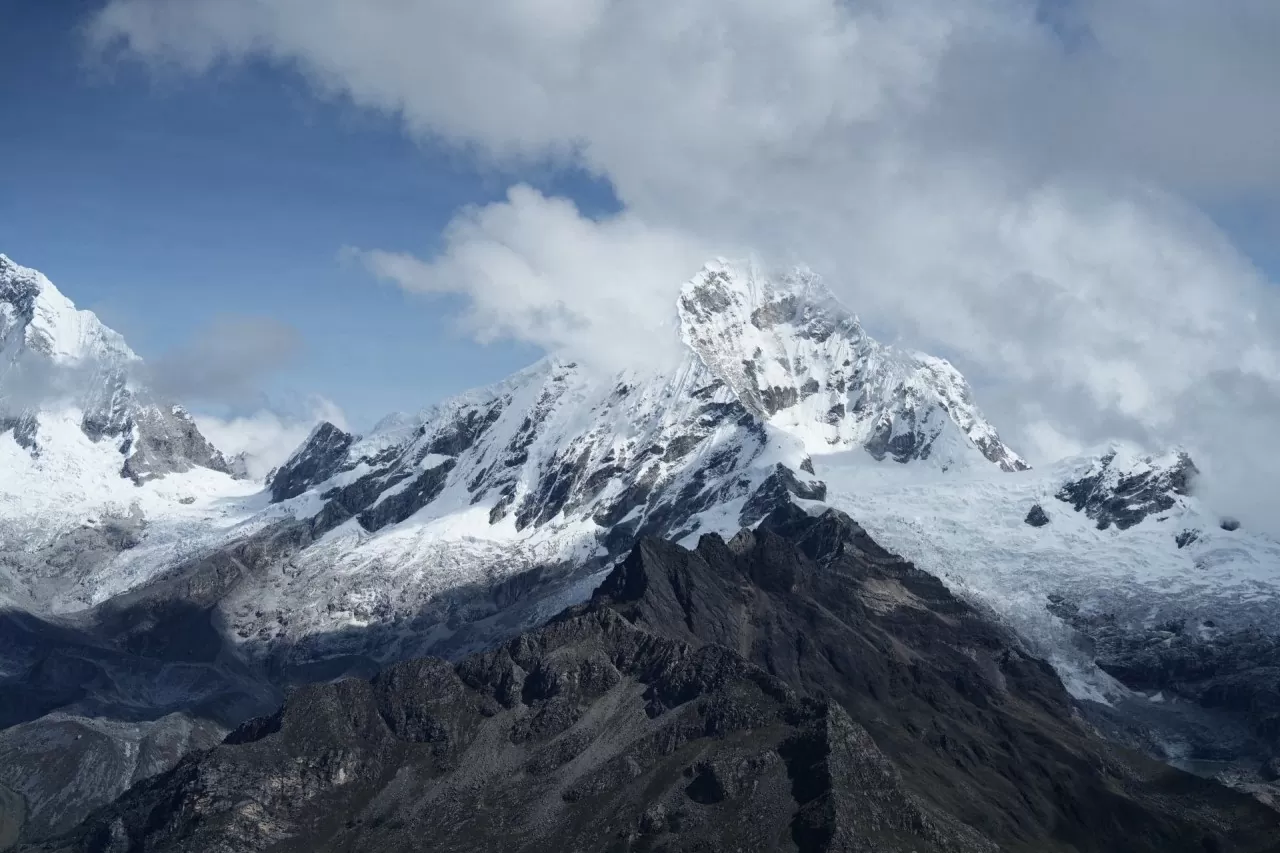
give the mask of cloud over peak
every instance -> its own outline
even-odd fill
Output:
[[[709,255],[685,235],[653,227],[626,213],[599,221],[584,218],[570,200],[547,197],[523,184],[511,188],[506,201],[461,212],[446,231],[443,251],[429,262],[404,254],[373,250],[362,255],[372,272],[412,292],[465,294],[471,307],[462,322],[482,342],[507,337],[533,342],[549,351],[616,370],[642,359],[672,357],[677,347],[674,303],[680,284],[694,273]]]

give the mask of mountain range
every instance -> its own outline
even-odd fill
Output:
[[[137,810],[195,795],[164,788],[258,749],[275,761],[333,761],[335,743],[264,746],[288,735],[291,709],[333,706],[324,690],[403,694],[404,662],[432,656],[479,668],[503,647],[513,660],[571,622],[570,658],[604,642],[614,676],[573,700],[583,719],[620,685],[656,690],[652,667],[627,657],[639,630],[687,649],[733,649],[732,676],[686,698],[717,696],[738,680],[763,694],[747,704],[789,729],[755,745],[783,762],[762,774],[793,773],[781,745],[815,727],[885,752],[848,772],[901,774],[885,791],[886,824],[942,827],[913,849],[1008,849],[1064,823],[1027,810],[1025,832],[979,827],[982,808],[1009,815],[1011,805],[921,801],[931,761],[898,750],[877,716],[899,711],[853,699],[856,667],[835,668],[816,681],[779,663],[775,637],[764,655],[729,635],[772,616],[671,619],[677,611],[598,603],[661,541],[681,555],[787,525],[795,549],[816,517],[865,535],[862,562],[906,558],[930,588],[926,610],[984,625],[984,643],[1051,666],[1031,690],[1052,693],[1053,739],[1074,715],[1094,753],[1099,734],[1274,801],[1273,770],[1280,770],[1280,668],[1276,668],[1280,543],[1221,518],[1195,494],[1196,463],[1181,449],[1153,453],[1121,444],[1033,471],[981,413],[963,376],[945,360],[880,345],[810,271],[768,272],[748,263],[713,261],[683,286],[675,303],[679,356],[613,374],[551,357],[499,383],[411,414],[390,415],[362,436],[323,422],[262,484],[248,480],[202,436],[187,411],[150,393],[141,360],[91,313],[77,310],[44,276],[0,256],[0,629],[3,634],[0,809],[15,841],[78,837],[87,849],[170,849],[188,828],[152,829]],[[865,640],[867,614],[913,613],[914,600],[864,567],[842,570],[851,598],[839,619]],[[390,734],[345,733],[384,744],[358,756],[363,798],[383,789],[387,738],[405,738],[378,706]],[[479,732],[467,709],[500,687],[495,673],[470,679],[448,725]],[[806,555],[810,603],[842,600],[826,573],[839,553]],[[886,630],[913,660],[971,641],[901,636]],[[1210,845],[1240,840],[1207,827],[1222,817],[1179,813]],[[395,838],[348,827],[348,844],[326,829],[326,850]],[[519,705],[536,718],[558,693],[549,687]],[[269,815],[291,839],[302,811]],[[803,702],[845,691],[839,710]],[[834,781],[822,814],[842,814]],[[316,804],[328,803],[334,776],[316,786]],[[811,636],[787,616],[792,644]],[[446,754],[477,757],[447,737]],[[876,843],[856,819],[850,837]],[[699,575],[694,592],[725,582]],[[661,795],[645,808],[679,809]],[[1062,849],[1167,849],[1079,845]],[[790,810],[810,803],[792,791]]]

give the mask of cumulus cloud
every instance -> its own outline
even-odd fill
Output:
[[[691,269],[685,254],[746,246],[773,262],[804,261],[819,271],[873,327],[910,345],[947,354],[966,372],[1001,386],[988,411],[1007,435],[1048,453],[1118,436],[1191,446],[1207,470],[1232,480],[1232,492],[1280,511],[1280,464],[1267,436],[1280,433],[1277,291],[1200,211],[1204,206],[1242,202],[1274,210],[1280,193],[1280,113],[1273,108],[1280,83],[1280,6],[1270,0],[1241,0],[1227,8],[1195,0],[703,0],[503,0],[465,4],[392,0],[112,0],[92,24],[98,46],[195,71],[262,57],[306,74],[323,94],[399,115],[410,133],[506,161],[545,159],[571,163],[610,180],[625,210],[617,217],[591,222],[565,203],[517,187],[504,203],[460,214],[439,257],[425,261],[373,252],[372,268],[414,290],[463,292],[474,301],[467,321],[479,336],[517,335],[549,348],[624,357],[640,329],[662,329],[651,305],[666,306]]]
[[[247,473],[252,479],[262,479],[273,469],[282,464],[306,438],[316,424],[326,420],[343,429],[349,428],[344,412],[333,402],[323,398],[315,398],[305,411],[294,414],[287,414],[265,409],[250,414],[226,417],[205,413],[192,414],[198,427],[208,440],[228,457],[243,455]]]
[[[678,353],[673,300],[654,297],[691,275],[707,257],[707,252],[682,235],[653,228],[627,214],[599,222],[583,218],[569,200],[551,198],[523,185],[511,188],[506,201],[460,214],[446,231],[443,251],[428,263],[411,256],[374,250],[363,255],[370,270],[410,291],[469,295],[471,307],[464,323],[480,340],[515,337],[610,370],[625,368],[640,359],[671,359]]]

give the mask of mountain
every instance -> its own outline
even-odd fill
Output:
[[[45,277],[0,255],[0,841],[4,841],[15,809],[28,837],[74,825],[94,806],[110,801],[136,780],[172,766],[190,749],[212,745],[245,716],[272,707],[280,695],[230,660],[178,659],[130,646],[128,632],[77,602],[56,603],[86,577],[98,576],[118,555],[145,548],[144,540],[155,535],[173,545],[194,529],[203,534],[225,518],[218,502],[255,493],[259,487],[232,478],[221,455],[203,437],[186,411],[148,391],[142,362],[121,337],[90,312],[79,310]],[[52,610],[75,611],[52,619]],[[142,618],[141,609],[119,610]],[[139,617],[135,632],[148,623]]]
[[[29,636],[5,660],[0,686],[41,713],[21,725],[55,727],[58,713],[160,723],[180,699],[117,691],[120,670],[182,672],[190,694],[182,725],[209,722],[218,733],[293,685],[375,673],[394,662],[431,655],[455,660],[493,648],[591,596],[638,541],[658,537],[691,548],[706,535],[730,538],[784,507],[845,510],[881,544],[934,574],[1052,663],[1095,726],[1152,753],[1253,786],[1259,768],[1280,757],[1280,682],[1269,653],[1280,630],[1280,543],[1223,521],[1195,493],[1194,462],[1179,450],[1159,455],[1119,444],[1032,471],[984,418],[962,376],[945,361],[880,345],[806,270],[769,274],[747,264],[716,261],[683,286],[671,314],[679,321],[678,358],[605,376],[587,366],[549,358],[501,382],[414,413],[389,417],[363,436],[322,423],[263,486],[196,464],[144,479],[123,471],[132,448],[85,432],[83,395],[40,402],[35,449],[20,444],[13,426],[0,435],[0,537],[7,536],[0,576]],[[47,837],[112,798],[141,772],[110,756],[136,754],[137,732],[104,744],[81,768],[118,767],[114,778],[40,830]],[[34,804],[58,795],[28,728],[10,751],[16,776],[37,781]],[[122,373],[130,402],[145,399],[136,367]]]
[[[41,613],[72,613],[151,586],[196,583],[252,654],[270,654],[286,646],[295,657],[359,655],[382,659],[417,652],[475,649],[587,592],[600,572],[642,534],[681,537],[753,523],[786,496],[821,501],[826,490],[813,474],[813,455],[862,447],[870,459],[949,471],[980,467],[1011,471],[1026,468],[975,407],[964,379],[946,362],[878,345],[811,273],[767,276],[750,266],[716,261],[683,287],[677,307],[683,356],[673,365],[603,376],[585,366],[548,359],[502,382],[408,416],[388,419],[363,437],[323,424],[272,477],[266,495],[232,502],[223,483],[186,489],[183,508],[142,505],[143,524],[127,522],[141,493],[117,497],[113,512],[73,506],[53,525],[25,499],[20,509],[50,529],[82,536],[91,516],[109,515],[109,525],[142,528],[128,548],[102,549],[97,568],[51,573],[44,563],[24,575],[57,574],[56,583],[28,593]],[[190,579],[207,571],[209,555],[254,535],[288,549],[261,562],[289,562],[289,571],[220,572],[212,585]],[[512,597],[547,600],[519,618],[507,605]],[[119,477],[100,472],[91,479],[119,492]],[[51,448],[37,456],[51,467],[64,455]],[[407,622],[432,627],[403,639]],[[75,443],[101,446],[82,430]],[[125,363],[137,359],[118,341]]]
[[[932,459],[944,468],[974,462],[974,450],[1005,471],[1026,470],[1027,464],[1003,443],[975,405],[966,381],[948,361],[919,353],[897,351],[872,340],[817,276],[802,268],[778,277],[763,276],[750,266],[716,262],[685,286],[677,303],[684,342],[752,414],[800,439],[808,452],[816,454],[861,447],[878,460],[889,457],[899,462]]]
[[[29,610],[48,611],[60,592],[73,586],[77,577],[100,570],[101,563],[128,543],[136,544],[137,533],[155,521],[170,517],[199,523],[205,513],[191,505],[198,497],[212,500],[253,493],[256,487],[232,480],[225,458],[202,436],[189,414],[180,406],[158,399],[146,386],[144,365],[120,335],[103,325],[92,312],[77,309],[45,276],[0,255],[0,471],[0,605],[9,600]]]
[[[882,549],[851,518],[831,509],[815,517],[788,505],[729,540],[706,534],[693,551],[658,539],[643,539],[583,606],[567,609],[544,627],[453,665],[433,658],[393,665],[370,682],[350,679],[298,690],[276,714],[244,724],[217,747],[135,787],[68,837],[40,849],[105,851],[419,850],[425,839],[440,850],[857,850],[968,853],[1008,851],[1263,851],[1280,849],[1280,815],[1251,798],[1107,745],[1077,719],[1064,687],[1045,663],[1027,656],[1016,639],[947,591],[937,579]]]
[[[684,538],[708,531],[730,532],[758,520],[784,496],[821,501],[826,488],[815,478],[812,455],[862,447],[871,458],[949,470],[980,465],[1010,471],[1027,467],[980,414],[960,374],[944,361],[892,350],[873,341],[812,274],[799,272],[772,279],[747,266],[716,262],[684,286],[678,302],[683,358],[672,368],[601,376],[584,366],[548,360],[489,389],[462,396],[410,418],[400,418],[360,439],[324,424],[271,479],[272,500],[311,520],[310,534],[323,540],[297,556],[290,577],[252,588],[253,616],[232,610],[235,629],[252,637],[280,629],[270,610],[322,586],[331,590],[324,613],[291,613],[285,636],[296,637],[418,612],[443,591],[483,578],[487,583],[540,567],[563,565],[602,567],[645,534]]]
[[[92,312],[79,310],[40,273],[18,265],[0,254],[0,386],[6,411],[0,424],[11,431],[14,440],[38,458],[47,448],[56,455],[63,450],[55,445],[66,438],[57,432],[57,417],[69,414],[79,415],[79,428],[91,443],[111,442],[121,456],[120,475],[137,483],[198,467],[227,473],[226,459],[203,438],[190,416],[181,407],[158,402],[133,376],[142,363],[120,335],[104,326]]]

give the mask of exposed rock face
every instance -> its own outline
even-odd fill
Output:
[[[29,409],[25,409],[15,413],[0,415],[0,433],[11,431],[17,444],[26,449],[34,455],[39,453],[37,438],[39,423],[37,413]]]
[[[1174,507],[1179,497],[1188,495],[1198,470],[1188,455],[1182,451],[1160,459],[1150,457],[1136,458],[1113,451],[1101,457],[1094,468],[1079,478],[1064,485],[1056,497],[1096,521],[1098,529],[1106,529],[1113,524],[1121,530],[1134,526],[1152,515],[1167,511]]]
[[[1050,523],[1050,519],[1041,504],[1037,503],[1032,506],[1024,519],[1025,523],[1033,527],[1042,527]]]
[[[744,504],[739,517],[739,523],[744,527],[751,527],[779,507],[790,505],[792,496],[806,500],[821,501],[826,498],[826,485],[818,481],[803,482],[786,466],[779,464],[771,475],[764,481]]]
[[[1061,684],[1046,664],[1025,655],[1008,635],[948,593],[937,579],[882,550],[850,519],[832,510],[815,519],[792,507],[727,541],[707,535],[693,552],[653,538],[644,540],[586,604],[566,611],[543,628],[453,665],[432,658],[395,665],[373,679],[312,685],[294,693],[279,713],[242,726],[225,743],[137,786],[74,833],[38,849],[92,851],[418,850],[425,842],[445,850],[612,850],[993,851],[1274,851],[1280,816],[1244,795],[1107,747],[1076,721]]]
[[[326,421],[316,426],[302,446],[291,455],[289,459],[271,475],[270,485],[273,501],[278,502],[300,495],[338,473],[347,462],[347,452],[355,437]]]
[[[225,473],[232,473],[226,459],[204,437],[189,414],[181,406],[167,406],[152,405],[135,408],[126,422],[128,447],[122,475],[139,483],[171,473],[186,471],[194,467],[201,467]]]

